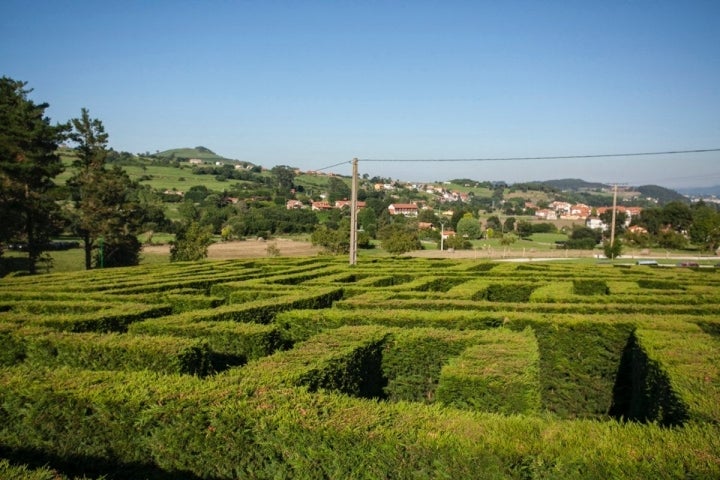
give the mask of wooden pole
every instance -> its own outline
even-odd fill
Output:
[[[611,233],[610,242],[611,252],[614,245],[615,232],[616,214],[617,190],[617,184],[615,184],[613,194],[613,203],[611,221]],[[613,260],[614,258],[614,254],[612,254]]]
[[[352,162],[351,200],[350,241],[349,264],[354,266],[357,262],[357,204],[358,182],[358,159],[354,158]]]

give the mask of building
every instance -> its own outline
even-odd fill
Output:
[[[548,209],[540,209],[535,212],[535,217],[539,219],[546,220],[557,220],[557,214],[554,210]]]
[[[607,229],[607,225],[601,220],[598,218],[588,218],[586,221],[586,226],[594,230],[600,230],[604,231]]]
[[[301,201],[291,199],[286,202],[286,208],[289,210],[297,209],[301,209],[305,206],[304,205]]]
[[[346,208],[344,207],[350,208],[351,204],[351,200],[339,200],[335,202],[335,208],[340,208],[338,209]],[[365,208],[366,204],[366,202],[362,201],[357,201],[357,207],[358,209]]]
[[[329,210],[333,208],[328,202],[324,201],[320,201],[318,202],[313,202],[312,204],[312,208],[310,208],[314,211],[318,211]]]
[[[413,203],[407,204],[397,203],[399,204],[392,204],[388,206],[388,210],[391,215],[402,215],[410,217],[416,217],[418,214],[418,205]]]

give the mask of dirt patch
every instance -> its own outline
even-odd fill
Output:
[[[208,247],[208,259],[216,259],[254,258],[271,256],[268,250],[269,247],[275,246],[280,256],[291,257],[316,256],[321,250],[308,242],[277,238],[272,240],[253,240],[215,243]],[[152,254],[162,254],[169,255],[170,251],[170,245],[149,245],[143,247],[143,253]]]

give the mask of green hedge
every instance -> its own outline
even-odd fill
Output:
[[[439,381],[441,368],[452,357],[460,354],[464,349],[481,341],[482,336],[481,332],[473,331],[466,332],[450,330],[423,328],[414,328],[410,329],[391,329],[392,334],[385,345],[382,357],[382,370],[387,383],[385,390],[387,401],[406,401],[432,403],[436,400],[436,391]]]
[[[409,328],[426,327],[464,330],[468,329],[473,330],[494,328],[503,324],[508,315],[497,313],[490,313],[466,311],[450,311],[446,312],[411,310],[389,310],[373,309],[359,310],[318,309],[320,310],[291,310],[278,314],[274,322],[288,341],[292,342],[301,341],[327,329],[355,325],[382,325],[390,327],[405,327]]]
[[[540,379],[542,404],[544,409],[557,415],[562,418],[595,418],[606,419],[613,404],[615,383],[621,359],[629,338],[635,327],[632,323],[598,322],[589,322],[581,320],[561,321],[519,320],[507,323],[514,330],[521,330],[529,326],[535,331],[540,353]]]
[[[36,365],[64,365],[92,370],[151,370],[164,373],[178,373],[204,376],[213,372],[212,356],[208,343],[204,340],[165,336],[142,336],[118,334],[48,332],[46,333],[27,333],[21,336],[24,347],[24,361]]]
[[[62,475],[107,475],[111,478],[551,478],[720,478],[720,429],[717,322],[720,276],[679,269],[655,269],[559,263],[525,265],[459,261],[378,258],[347,267],[345,260],[325,257],[305,260],[275,259],[211,262],[10,278],[0,281],[0,354],[0,403],[0,455],[16,465],[47,466]],[[49,350],[84,337],[101,349],[103,341],[153,334],[150,342],[205,340],[215,362],[221,352],[247,363],[207,377],[137,371],[94,371],[28,362],[26,344],[32,336],[55,339],[46,345]],[[129,328],[131,335],[107,335],[30,332],[32,326],[70,330],[78,322],[90,321],[103,330],[103,317],[123,315],[114,328]],[[522,407],[518,391],[532,392],[529,383],[513,382],[532,369],[529,327],[536,333],[540,406]],[[446,401],[478,402],[511,415],[449,408],[434,400],[444,395],[437,383],[453,388]],[[580,295],[572,292],[573,282],[604,281],[613,295]],[[494,389],[490,367],[506,372],[504,390]],[[501,343],[482,343],[495,335],[508,335]],[[462,391],[461,377],[478,386]],[[91,363],[106,354],[95,352],[87,358]],[[470,364],[486,366],[485,375]],[[130,359],[128,352],[112,355]]]
[[[248,361],[272,354],[277,350],[285,348],[290,345],[282,337],[281,332],[273,325],[267,325],[251,323],[242,323],[230,321],[196,322],[186,322],[171,318],[163,320],[153,320],[135,323],[130,326],[129,333],[144,335],[171,335],[175,336],[202,339],[207,342],[213,354],[213,364],[217,370],[222,370],[232,365],[242,365]]]
[[[573,293],[577,295],[608,295],[611,291],[604,280],[573,280]]]
[[[59,473],[55,470],[45,467],[34,468],[26,465],[13,465],[6,459],[0,459],[0,478],[4,479],[21,480],[64,480],[70,478]]]
[[[148,305],[128,303],[112,303],[109,308],[88,313],[75,314],[67,313],[51,313],[40,315],[24,312],[11,312],[4,314],[2,320],[32,326],[41,326],[61,331],[76,332],[125,332],[131,323],[170,314],[173,307],[166,305]]]
[[[539,413],[541,405],[539,374],[539,356],[538,345],[532,329],[526,328],[523,332],[515,333],[505,330],[498,330],[483,332],[481,343],[467,348],[457,357],[453,358],[442,368],[437,392],[437,400],[452,407],[509,414],[522,413],[526,414]]]
[[[680,429],[663,429],[658,426],[588,421],[565,422],[542,417],[465,413],[457,410],[404,403],[391,404],[298,387],[264,385],[247,377],[232,385],[222,376],[201,383],[184,378],[143,373],[86,372],[62,368],[55,370],[17,368],[0,370],[0,444],[7,449],[33,448],[49,454],[49,458],[74,458],[82,474],[108,473],[114,478],[153,478],[157,477],[230,479],[235,478],[476,478],[497,479],[718,478],[720,471],[717,455],[720,429],[715,425],[690,425]]]
[[[627,417],[644,421],[655,421],[664,425],[679,425],[688,421],[717,423],[720,418],[720,352],[716,340],[706,334],[699,332],[694,333],[677,331],[638,329],[627,346],[626,363],[630,363],[630,378],[625,377],[625,381],[630,383],[632,394],[629,399],[625,397]]]
[[[687,288],[685,286],[676,281],[666,280],[644,279],[638,279],[637,283],[640,288],[650,289],[671,290],[684,290]]]
[[[314,309],[331,307],[335,301],[342,298],[344,292],[342,288],[329,287],[327,288],[313,288],[301,293],[297,293],[277,298],[273,298],[238,304],[225,305],[212,309],[196,310],[175,315],[166,319],[162,318],[158,321],[174,320],[184,323],[195,322],[224,321],[228,320],[242,322],[271,323],[276,315],[281,312],[294,309]]]
[[[487,300],[493,302],[528,302],[533,291],[539,285],[535,284],[490,284],[485,291],[478,293],[472,300]]]

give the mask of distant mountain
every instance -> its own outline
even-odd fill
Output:
[[[532,182],[545,185],[559,190],[566,191],[593,190],[607,188],[609,187],[605,184],[594,182],[588,182],[581,179],[560,179],[556,180],[551,180],[539,182]]]
[[[180,161],[186,161],[190,159],[200,159],[206,161],[213,162],[218,161],[237,162],[237,160],[226,158],[219,155],[207,148],[202,146],[191,148],[179,148],[167,150],[155,154],[154,156],[164,158],[174,158]]]
[[[637,187],[636,190],[641,193],[642,196],[652,198],[657,200],[660,205],[675,201],[689,202],[687,197],[677,192],[677,191],[656,185],[646,185]]]
[[[720,196],[720,184],[715,186],[709,187],[683,188],[677,190],[681,193],[688,196]]]

